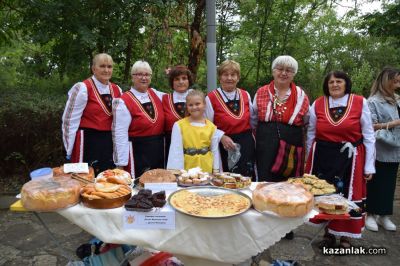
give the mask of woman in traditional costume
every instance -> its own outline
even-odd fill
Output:
[[[267,181],[272,182],[285,181],[291,176],[299,176],[303,174],[304,161],[302,149],[304,141],[304,127],[309,107],[309,101],[307,96],[304,91],[293,82],[298,69],[298,63],[292,56],[279,56],[272,62],[272,72],[274,80],[270,83],[258,89],[254,99],[253,106],[254,110],[257,115],[256,140],[256,162],[259,181]],[[296,160],[289,161],[284,164],[275,171],[271,171],[278,162],[285,162],[284,154],[278,153],[282,141],[296,146]],[[279,154],[282,158],[278,157]]]
[[[372,231],[378,231],[378,224],[388,231],[396,231],[396,226],[389,218],[393,213],[393,204],[400,158],[400,97],[396,92],[400,87],[400,70],[386,66],[380,73],[371,88],[371,94],[367,101],[372,114],[373,125],[375,130],[390,130],[398,141],[398,145],[393,145],[386,143],[379,139],[376,140],[376,162],[375,160],[376,173],[371,181],[367,183],[367,194],[366,209],[368,214],[366,221],[366,228]]]
[[[193,80],[192,75],[189,69],[185,66],[181,65],[177,65],[170,70],[168,74],[169,82],[170,87],[173,89],[173,92],[168,94],[163,95],[162,101],[165,118],[165,131],[166,153],[166,159],[168,156],[171,140],[171,136],[172,128],[175,122],[185,117],[186,107],[186,97],[189,91],[189,87],[193,85]]]
[[[114,162],[119,168],[123,168],[130,173],[134,178],[138,177],[148,170],[158,168],[164,168],[165,164],[164,159],[164,114],[162,104],[162,97],[165,93],[161,92],[149,87],[151,82],[152,70],[147,61],[137,61],[133,65],[131,70],[133,85],[130,90],[126,92],[118,99],[113,102],[113,110],[114,118],[112,127],[114,146]]]
[[[68,93],[68,98],[62,119],[62,125],[63,141],[66,152],[67,159],[74,163],[82,162],[86,162],[94,168],[96,174],[107,169],[115,168],[112,157],[113,147],[111,130],[112,120],[112,100],[121,96],[122,90],[115,84],[110,82],[113,71],[113,61],[110,55],[103,53],[97,55],[93,58],[92,67],[93,76],[81,82],[76,83]]]
[[[360,207],[359,211],[350,211],[350,220],[334,220],[330,222],[325,231],[324,238],[319,247],[333,247],[336,242],[335,236],[340,236],[340,246],[346,248],[351,246],[349,238],[361,238],[361,233],[364,226],[364,206],[366,195],[366,180],[370,180],[375,172],[374,162],[375,150],[375,140],[370,111],[366,101],[363,97],[351,93],[352,82],[346,73],[339,71],[327,73],[323,85],[324,95],[316,100],[311,107],[307,138],[307,146],[308,156],[306,168],[306,172],[316,175],[334,185],[339,193]],[[316,223],[321,221],[311,220]]]
[[[242,89],[236,88],[240,78],[240,65],[236,62],[232,60],[225,60],[218,68],[218,75],[221,87],[209,93],[206,99],[206,118],[215,124],[217,128],[225,133],[221,140],[220,146],[220,151],[223,171],[228,171],[238,173],[255,178],[254,166],[255,158],[255,141],[252,133],[251,118],[256,119],[256,115],[253,110],[249,93]],[[230,169],[228,166],[228,150],[236,150],[236,143],[240,145],[240,159]]]

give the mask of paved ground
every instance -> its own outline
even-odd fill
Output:
[[[45,213],[41,215],[50,229],[63,245],[61,252],[57,247],[40,224],[37,218],[31,213],[19,213],[11,212],[6,208],[15,199],[9,195],[0,195],[0,265],[33,265],[41,266],[66,265],[69,260],[59,254],[66,253],[74,255],[75,250],[80,244],[85,243],[90,239],[90,235],[85,232],[56,213]],[[258,256],[254,265],[269,265],[272,259],[295,259],[302,265],[398,265],[400,254],[400,229],[396,232],[388,232],[381,228],[377,233],[366,230],[363,238],[354,242],[355,246],[372,247],[382,247],[387,249],[387,255],[347,256],[330,256],[322,255],[315,243],[311,247],[307,244],[318,229],[310,226],[304,225],[295,230],[295,239],[290,241],[283,239]],[[395,214],[392,220],[400,227],[400,177],[397,183],[395,207]]]

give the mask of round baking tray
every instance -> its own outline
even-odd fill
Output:
[[[176,191],[169,195],[168,200],[169,205],[177,211],[184,214],[194,217],[211,219],[226,218],[227,218],[239,215],[245,212],[249,209],[250,209],[252,205],[252,201],[250,197],[244,193],[236,190],[210,186],[198,186],[196,187],[190,187],[186,188]],[[226,194],[236,194],[241,196],[247,199],[249,202],[248,207],[236,213],[222,216],[209,216],[197,215],[191,214],[180,209],[175,207],[172,203],[171,200],[174,195],[186,190],[204,196],[218,196]]]
[[[83,205],[89,208],[100,209],[106,209],[117,208],[122,206],[126,203],[125,202],[129,200],[131,196],[131,193],[128,194],[117,198],[109,199],[89,199],[81,196],[81,200]]]

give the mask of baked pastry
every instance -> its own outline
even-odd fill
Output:
[[[227,217],[235,215],[243,212],[247,210],[251,205],[250,199],[246,197],[239,194],[233,193],[226,193],[218,195],[202,195],[195,192],[190,191],[186,190],[179,190],[169,197],[169,201],[172,207],[182,212],[193,216],[204,217]]]
[[[115,208],[123,206],[126,201],[130,198],[131,194],[131,189],[128,185],[111,183],[107,182],[98,182],[89,184],[82,188],[81,192],[81,196],[82,202],[86,207],[98,209],[106,209]]]
[[[30,181],[23,185],[21,192],[21,198],[22,204],[26,209],[36,211],[53,211],[66,208],[74,205],[79,202],[79,195],[81,187],[80,183],[78,181],[74,180],[67,176],[68,177],[60,177],[56,180],[52,178],[48,179]]]
[[[139,179],[139,183],[143,188],[145,183],[163,183],[176,182],[176,177],[170,170],[160,169],[154,169],[152,170],[146,171]]]
[[[126,171],[117,168],[115,169],[110,169],[102,172],[97,175],[96,180],[98,182],[102,180],[113,183],[119,184],[123,184],[128,185],[132,183],[132,178],[130,174]]]
[[[209,173],[201,172],[201,168],[197,167],[195,168],[189,169],[188,171],[184,170],[180,170],[181,174],[177,177],[178,184],[182,186],[198,186],[205,185],[209,184]]]
[[[297,184],[292,184],[285,182],[280,182],[276,183],[264,183],[258,184],[252,195],[254,208],[260,211],[271,211],[283,217],[296,217],[303,216],[309,212],[313,208],[314,199],[313,195],[301,185]]]
[[[302,185],[314,195],[320,195],[334,193],[336,192],[336,188],[331,184],[329,184],[326,180],[320,179],[314,175],[306,174],[304,174],[303,177],[297,178],[289,178],[288,181],[290,183],[300,184]]]
[[[53,168],[53,178],[56,180],[61,177],[68,177],[73,178],[79,181],[81,185],[84,185],[91,182],[94,182],[95,175],[93,167],[89,167],[89,173],[65,173],[63,169],[63,166],[59,166],[61,167],[57,167]]]
[[[215,186],[217,186],[232,189],[240,189],[249,187],[251,184],[251,179],[250,177],[242,176],[241,174],[231,173],[224,172],[224,173],[213,175],[215,176],[211,179],[211,183]]]
[[[338,195],[332,195],[330,196],[325,196],[319,197],[316,201],[315,206],[318,207],[319,211],[323,213],[330,214],[340,214],[338,215],[344,214],[348,212],[348,205],[345,199],[342,197]]]

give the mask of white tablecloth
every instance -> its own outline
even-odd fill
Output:
[[[193,217],[176,212],[176,230],[134,229],[123,229],[123,222],[122,215],[124,208],[107,209],[103,210],[91,209],[79,204],[70,208],[58,212],[60,214],[89,233],[108,243],[127,244],[142,246],[185,256],[234,264],[239,263],[261,252],[278,241],[287,233],[296,228],[315,215],[317,211],[312,211],[304,217],[292,218],[283,218],[272,215],[262,214],[252,209],[240,215],[229,218],[215,219],[206,219]],[[251,190],[242,191],[251,197]],[[252,188],[257,184],[253,183]]]

